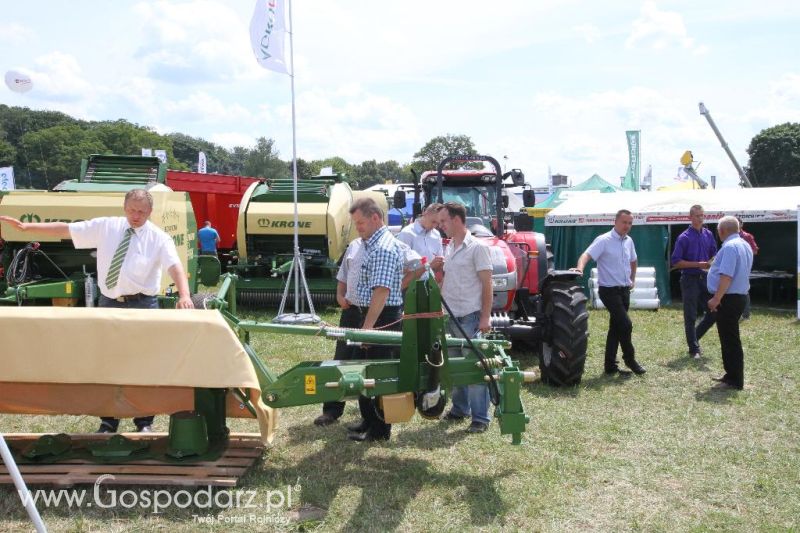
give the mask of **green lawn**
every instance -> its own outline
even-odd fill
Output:
[[[703,342],[705,357],[700,362],[687,359],[680,310],[668,307],[657,312],[632,312],[638,360],[649,369],[645,377],[605,377],[601,372],[607,313],[591,311],[590,352],[582,385],[561,391],[535,382],[525,388],[523,399],[531,421],[521,446],[512,446],[493,423],[488,433],[476,436],[464,434],[465,425],[415,420],[395,427],[390,443],[360,444],[348,441],[342,424],[317,429],[311,422],[321,409],[315,406],[283,410],[273,447],[242,482],[243,489],[256,491],[255,501],[263,506],[274,492],[293,486],[293,513],[272,510],[267,519],[286,518],[288,526],[248,521],[266,516],[263,510],[231,509],[221,515],[246,521],[199,524],[192,515],[221,514],[203,509],[171,509],[156,516],[145,510],[48,508],[42,514],[51,531],[155,531],[352,530],[455,531],[469,529],[538,531],[617,530],[795,530],[800,528],[800,392],[800,327],[791,313],[754,312],[752,320],[742,323],[746,387],[742,392],[711,389],[711,377],[722,373],[715,329]],[[282,372],[301,360],[330,358],[334,345],[323,338],[254,335],[254,348],[273,369]],[[0,432],[93,431],[97,424],[93,417],[0,416]],[[0,531],[31,529],[13,489],[0,491]],[[233,431],[257,431],[254,422],[231,421]],[[537,367],[535,357],[517,353],[524,368]],[[343,421],[357,420],[357,405],[349,403]],[[167,417],[157,417],[157,429],[166,430]]]

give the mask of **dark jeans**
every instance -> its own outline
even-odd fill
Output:
[[[336,344],[334,360],[340,361],[364,359],[364,350],[357,346],[348,346],[346,341],[340,339]],[[339,327],[350,328],[362,328],[364,317],[359,307],[355,306],[351,306],[342,311],[339,323]],[[344,401],[323,402],[323,413],[328,415],[337,419],[342,416],[345,405]]]
[[[138,300],[126,302],[118,302],[117,300],[111,299],[101,294],[98,301],[98,307],[115,308],[154,309],[158,309],[158,301],[156,296],[148,297],[144,297]],[[150,426],[153,422],[155,416],[146,416],[144,417],[137,417],[133,419],[135,426],[139,429],[146,426]],[[102,424],[116,432],[119,425],[119,419],[111,417],[101,417]]]
[[[707,289],[707,274],[681,274],[680,283],[682,298],[685,335],[689,351],[692,355],[700,351],[699,341],[714,324],[716,316],[708,311],[708,301],[712,296]],[[703,318],[697,323],[698,313]]]
[[[739,322],[746,304],[746,295],[736,294],[727,294],[722,297],[720,305],[716,313],[716,323],[721,346],[723,365],[725,372],[724,381],[729,384],[739,389],[743,389],[744,379],[744,370],[743,351],[740,337]]]
[[[380,410],[377,397],[371,398],[361,395],[359,399],[359,409],[370,434],[377,436],[389,436],[391,432],[391,425],[386,423],[383,419],[383,414]],[[399,357],[398,350],[391,346],[376,345],[367,347],[365,359],[389,359]],[[398,321],[402,316],[402,306],[385,306],[374,326],[379,327]],[[401,331],[403,322],[398,322],[392,326],[384,328],[388,331]],[[367,310],[365,307],[362,314],[366,315]]]
[[[605,370],[611,370],[617,368],[617,355],[618,347],[622,348],[623,360],[626,364],[634,363],[635,359],[635,351],[632,341],[632,323],[627,312],[630,305],[630,289],[626,287],[601,287],[599,289],[599,298],[610,313],[609,326],[605,348]]]

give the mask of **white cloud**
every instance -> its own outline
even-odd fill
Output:
[[[601,36],[601,32],[599,28],[593,24],[585,23],[587,24],[575,25],[572,29],[582,37],[587,44],[592,44]]]
[[[298,94],[297,103],[298,156],[307,159],[317,159],[337,155],[355,163],[371,159],[398,159],[405,161],[421,142],[417,120],[412,111],[405,106],[389,98],[372,93],[353,83],[330,89],[319,88]],[[275,134],[268,135],[279,140],[281,155],[286,158],[291,157],[291,108],[285,105],[277,108],[271,122],[267,125]]]
[[[257,64],[250,49],[248,29],[249,21],[245,21],[232,9],[224,3],[207,0],[196,0],[185,2],[160,1],[136,4],[133,12],[141,19],[144,35],[137,53],[153,78],[179,84],[192,84],[245,79],[256,79],[266,77],[265,73]]]
[[[654,185],[667,184],[674,178],[681,154],[690,148],[701,163],[699,174],[706,179],[713,174],[719,177],[723,186],[732,186],[736,184],[735,172],[709,127],[696,110],[696,103],[671,92],[642,87],[633,87],[627,90],[598,92],[575,97],[549,92],[539,93],[533,97],[529,108],[518,110],[517,117],[521,123],[536,125],[521,135],[508,135],[491,139],[476,139],[478,145],[496,153],[506,153],[510,155],[509,166],[523,168],[530,183],[544,185],[547,168],[570,176],[575,185],[597,173],[612,184],[618,184],[627,167],[627,147],[624,131],[628,129],[641,131],[641,173],[645,172],[648,164],[652,164]],[[726,122],[735,133],[736,147],[741,148],[740,125]],[[735,152],[743,165],[740,153],[746,146]]]
[[[87,80],[77,59],[72,55],[57,51],[35,58],[35,67],[26,71],[32,78],[34,89],[31,93],[32,97],[53,102],[68,102],[89,101],[96,92],[97,88]]]
[[[16,46],[20,46],[28,44],[35,39],[36,35],[32,29],[22,24],[15,22],[8,22],[3,24],[2,31],[0,31],[0,44],[7,44]]]
[[[682,16],[676,12],[659,10],[655,2],[651,0],[647,0],[642,5],[640,16],[632,24],[631,32],[626,41],[626,46],[632,48],[638,45],[648,46],[659,50],[678,45],[697,54],[707,53],[707,46],[696,46],[694,39],[690,37]]]

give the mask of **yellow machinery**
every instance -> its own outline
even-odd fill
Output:
[[[244,194],[240,206],[237,233],[238,264],[229,268],[239,276],[237,287],[239,301],[244,304],[265,306],[279,304],[293,257],[294,211],[292,179],[275,179],[253,183]],[[356,237],[355,228],[351,221],[349,210],[355,200],[368,195],[376,200],[386,214],[388,203],[383,193],[372,191],[352,191],[339,175],[327,175],[300,180],[298,184],[298,230],[300,251],[304,258],[305,274],[314,303],[325,305],[335,303],[336,271],[349,242]]]
[[[78,221],[103,216],[124,216],[123,203],[126,192],[134,188],[146,188],[154,198],[154,208],[150,220],[172,237],[189,278],[190,291],[195,294],[198,282],[212,286],[217,283],[220,267],[216,257],[197,257],[195,217],[187,193],[174,192],[163,184],[162,164],[155,158],[132,156],[92,156],[84,162],[81,179],[62,182],[54,191],[19,190],[0,194],[0,214],[15,217],[25,222]],[[96,263],[93,250],[76,250],[70,241],[39,235],[23,234],[5,223],[0,231],[0,266],[4,272],[0,284],[0,304],[20,304],[93,305],[96,294]],[[171,281],[165,271],[162,280],[161,295],[167,295]],[[201,261],[204,274],[200,277]]]

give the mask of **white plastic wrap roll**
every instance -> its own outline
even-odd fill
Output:
[[[630,309],[655,310],[659,310],[660,302],[658,298],[652,299],[644,298],[646,299],[634,299],[632,298],[630,302]],[[602,303],[598,296],[593,302],[593,307],[597,309],[604,309],[605,307]]]
[[[636,287],[631,293],[631,300],[639,300],[658,299],[657,290],[658,289],[654,287],[650,288],[640,288]],[[599,289],[593,289],[593,300],[599,300]]]

